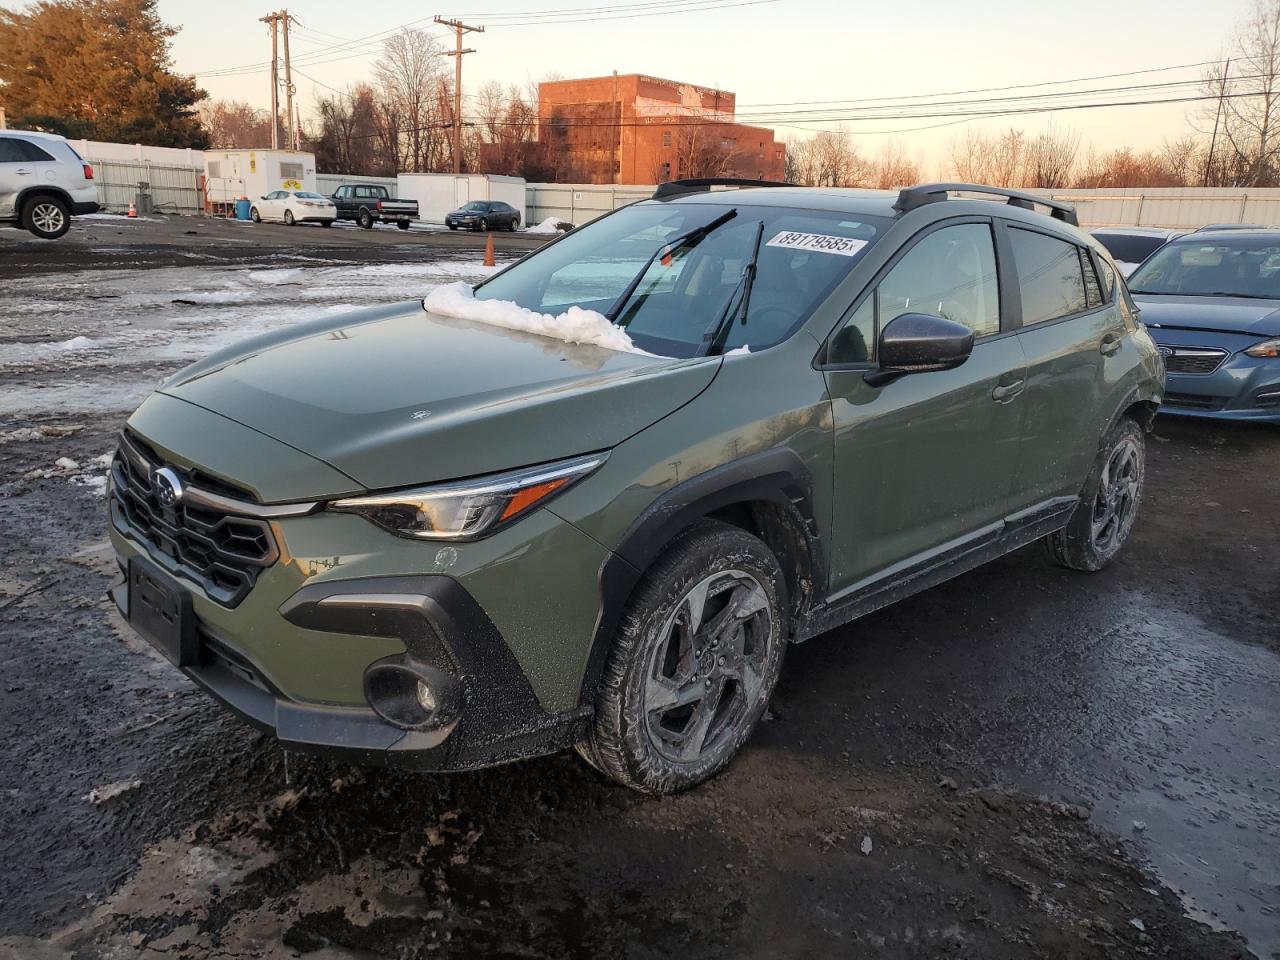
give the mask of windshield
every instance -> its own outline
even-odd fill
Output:
[[[1274,238],[1250,239],[1221,237],[1209,242],[1184,242],[1169,244],[1158,251],[1128,279],[1130,293],[1202,296],[1232,296],[1262,299],[1280,299],[1280,234]]]
[[[483,212],[487,210],[487,204],[483,202],[475,201],[466,204],[462,209],[466,211],[479,212]]]
[[[640,203],[588,224],[477,288],[476,299],[508,300],[540,313],[561,314],[573,305],[605,314],[643,268],[644,272],[618,320],[639,348],[666,356],[687,357],[697,354],[707,327],[721,315],[737,291],[763,225],[755,276],[745,317],[735,321],[722,347],[726,351],[738,348],[763,349],[788,337],[866,252],[890,222],[883,217],[724,203]],[[736,215],[702,239],[644,265],[664,243],[736,210]]]

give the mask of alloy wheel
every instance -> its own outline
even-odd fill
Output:
[[[1137,442],[1127,437],[1110,454],[1102,472],[1092,511],[1090,532],[1093,546],[1100,554],[1107,554],[1123,541],[1133,520],[1138,496],[1141,477],[1140,454]]]
[[[35,205],[31,212],[31,223],[42,233],[55,233],[63,228],[65,221],[65,216],[57,204],[42,202]]]
[[[643,711],[653,747],[669,761],[686,764],[695,762],[725,737],[731,737],[748,719],[761,694],[770,644],[776,642],[772,611],[766,591],[753,575],[733,568],[706,577],[691,588],[669,616],[654,650],[646,677]]]

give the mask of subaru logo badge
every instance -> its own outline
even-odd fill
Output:
[[[1169,358],[1175,355],[1175,350],[1169,346],[1159,345],[1157,350],[1162,358]]]
[[[157,498],[161,505],[167,507],[173,506],[182,500],[184,490],[183,485],[177,474],[167,466],[156,469],[154,476],[154,482]]]

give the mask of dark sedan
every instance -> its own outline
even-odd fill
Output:
[[[1142,264],[1129,279],[1129,287],[1144,320],[1166,361],[1167,391],[1161,413],[1280,423],[1280,230],[1233,231],[1199,232],[1169,242]]]
[[[509,204],[499,201],[472,201],[447,214],[444,222],[452,231],[461,228],[483,231],[494,229],[505,229],[513,232],[518,229],[520,221],[520,213]]]

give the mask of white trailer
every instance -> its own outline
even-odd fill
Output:
[[[204,152],[205,192],[205,211],[214,214],[233,215],[236,201],[242,198],[256,199],[274,190],[297,190],[316,191],[316,165],[313,153],[287,150],[210,150]]]
[[[521,222],[526,223],[526,183],[523,178],[497,175],[468,174],[400,173],[397,179],[397,196],[402,199],[412,199],[418,202],[420,220],[442,224],[446,214],[473,200],[502,201],[509,204],[521,213]]]

